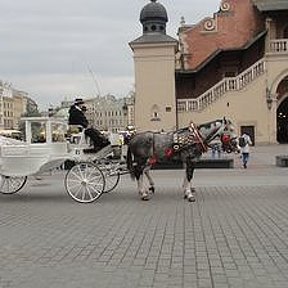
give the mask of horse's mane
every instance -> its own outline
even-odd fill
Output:
[[[223,119],[216,119],[216,120],[203,123],[204,124],[197,125],[198,129],[200,127],[208,128],[206,127],[211,127],[211,125],[217,122],[223,123]]]

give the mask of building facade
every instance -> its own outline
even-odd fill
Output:
[[[29,108],[33,109],[37,109],[37,105],[35,101],[28,97],[28,93],[13,88],[11,84],[6,82],[0,81],[0,130],[12,129],[19,130],[19,125],[20,119],[24,113],[26,113]]]
[[[90,124],[94,126],[99,130],[108,131],[115,133],[122,130],[125,130],[129,122],[128,119],[128,115],[125,104],[126,104],[126,98],[117,98],[112,95],[107,95],[100,97],[100,96],[93,98],[85,99],[85,104],[87,108],[86,116]]]
[[[149,38],[143,39],[147,30],[143,30],[141,45],[137,45],[138,39],[132,41],[130,45],[134,53],[136,90],[135,103],[135,111],[141,108],[140,102],[145,100],[145,105],[153,105],[155,98],[159,98],[158,106],[165,107],[167,102],[174,102],[176,107],[170,115],[175,114],[175,118],[171,117],[171,124],[174,120],[178,128],[185,126],[192,120],[196,123],[203,123],[217,118],[228,117],[236,124],[239,134],[245,131],[249,133],[255,143],[265,143],[288,142],[288,85],[288,0],[223,0],[219,5],[219,10],[211,17],[205,18],[197,24],[189,25],[182,19],[178,32],[177,50],[174,54],[175,69],[165,67],[163,55],[172,44],[168,41],[164,44],[162,40],[166,30],[156,31],[149,31],[149,37],[153,34],[154,40],[152,44]],[[154,0],[142,9],[149,12],[144,19],[139,16],[144,29],[147,20],[152,26],[157,25],[158,19],[163,19],[163,11],[156,6],[162,5]],[[135,119],[136,128],[145,122],[145,129],[161,130],[158,127],[167,127],[162,119],[157,122],[158,126],[154,125],[148,110],[140,117]],[[173,77],[175,85],[164,102],[161,95],[157,97],[157,92],[171,84],[171,77]],[[147,62],[150,62],[149,78],[145,77]],[[153,89],[156,93],[151,97],[151,79],[154,79]],[[159,73],[158,67],[161,66],[162,74],[170,74],[164,79]],[[161,51],[152,50],[156,45]],[[140,52],[142,61],[138,60]],[[151,58],[151,50],[154,58]]]

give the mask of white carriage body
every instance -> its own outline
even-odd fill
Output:
[[[55,143],[51,144],[43,143],[33,144],[7,145],[1,146],[0,151],[0,174],[8,176],[26,176],[35,174],[35,173],[47,171],[53,168],[61,165],[69,156],[67,152],[67,143]]]
[[[19,143],[13,140],[13,144],[5,144],[0,146],[0,174],[8,176],[26,176],[35,174],[41,172],[47,171],[53,168],[58,167],[67,159],[71,157],[68,151],[68,144],[64,137],[64,133],[67,128],[67,123],[61,120],[47,117],[28,117],[21,120],[25,121],[26,137],[26,141],[24,142],[19,141]],[[33,143],[31,127],[33,123],[43,123],[45,130],[45,143]],[[62,142],[55,142],[53,138],[53,125],[59,127],[63,128]]]

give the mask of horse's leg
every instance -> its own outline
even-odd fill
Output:
[[[148,167],[144,169],[144,173],[148,180],[149,184],[149,191],[153,193],[154,195],[155,189],[155,184],[149,172],[150,171],[150,167]]]
[[[195,200],[195,196],[194,198],[193,192],[195,192],[195,189],[191,187],[191,181],[193,177],[194,173],[194,168],[195,170],[193,163],[188,161],[184,163],[185,174],[183,184],[184,193],[184,197],[185,199],[187,198],[189,202],[194,202]]]
[[[140,177],[136,177],[138,186],[138,191],[142,200],[148,200],[150,199],[150,195],[149,191],[151,191],[150,187],[149,190],[145,188],[144,181],[144,175],[143,173],[145,173],[146,177],[147,175],[147,171],[143,172],[138,176]],[[148,179],[150,178],[154,185],[154,183],[149,174],[148,172]],[[150,180],[149,181],[150,183]]]
[[[141,173],[137,178],[136,176],[138,188],[138,193],[139,193],[142,200],[148,200],[148,194],[146,190],[145,189],[144,184],[143,173]]]

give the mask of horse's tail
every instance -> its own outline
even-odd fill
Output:
[[[127,153],[126,161],[127,167],[128,171],[129,169],[130,175],[132,180],[135,180],[135,170],[133,164],[132,154],[130,146],[128,146]]]

